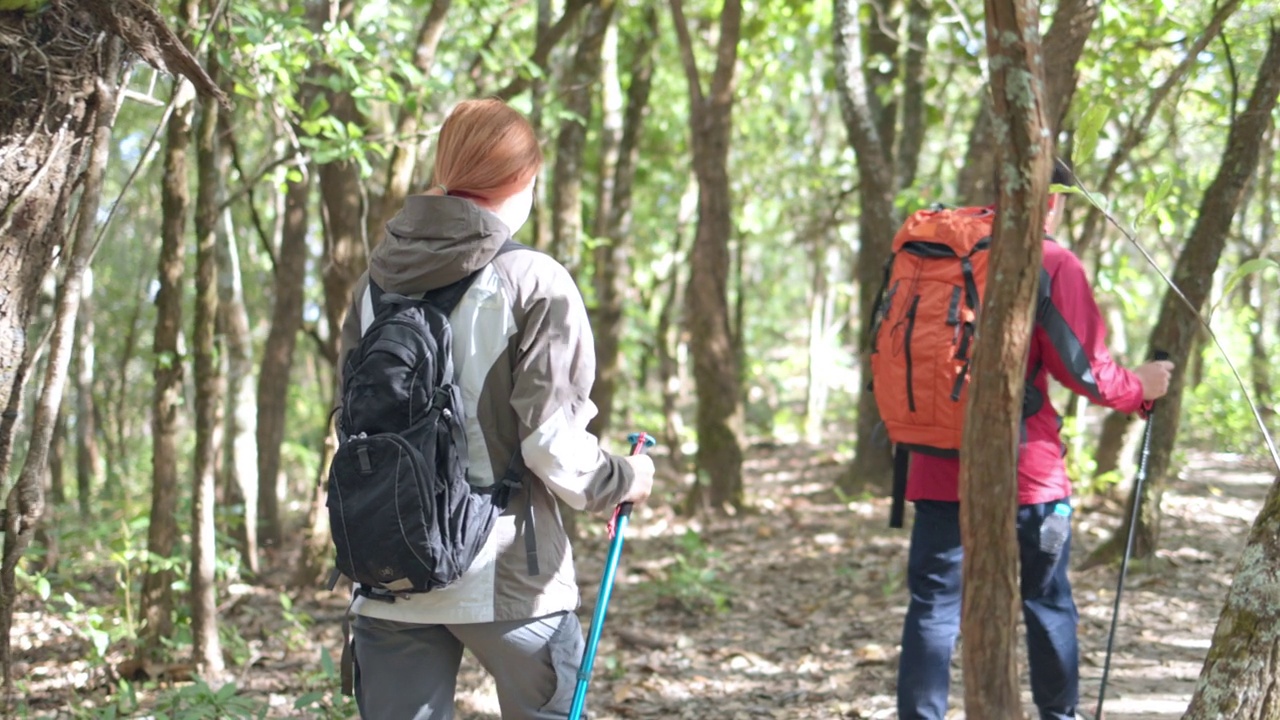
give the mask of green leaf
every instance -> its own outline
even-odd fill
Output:
[[[224,702],[230,700],[236,693],[238,689],[236,683],[227,683],[218,690],[216,694],[217,699]]]
[[[313,691],[305,694],[297,699],[294,704],[294,709],[299,710],[316,705],[324,697],[324,693],[320,691]]]
[[[1142,225],[1146,219],[1158,211],[1169,194],[1172,188],[1172,172],[1165,175],[1160,184],[1149,189],[1145,195],[1143,208],[1134,224],[1136,226]]]
[[[1231,274],[1225,282],[1221,296],[1214,306],[1220,305],[1244,278],[1252,274],[1260,272],[1269,268],[1280,268],[1280,264],[1269,258],[1255,258],[1244,263]]]
[[[307,120],[317,120],[326,114],[331,108],[330,103],[324,95],[318,95],[307,110]]]
[[[1084,111],[1078,121],[1074,136],[1076,150],[1075,155],[1083,161],[1092,159],[1095,153],[1100,133],[1109,115],[1109,108],[1101,104],[1092,104]]]
[[[336,672],[332,657],[327,648],[322,648],[321,661],[322,670],[327,677],[336,677]]]

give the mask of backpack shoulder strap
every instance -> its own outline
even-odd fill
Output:
[[[376,309],[384,293],[383,289],[370,277],[365,291],[362,296],[359,309],[359,317],[361,325],[361,336],[365,333],[372,324],[376,314]]]

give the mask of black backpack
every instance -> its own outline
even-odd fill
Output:
[[[468,482],[465,409],[454,376],[451,329],[448,318],[478,273],[418,298],[385,292],[369,280],[374,319],[346,359],[338,429],[339,446],[331,464],[327,501],[338,571],[360,584],[358,592],[370,598],[390,600],[403,593],[424,592],[450,585],[467,570],[520,482],[523,469],[518,450],[504,476],[489,487],[475,487]]]

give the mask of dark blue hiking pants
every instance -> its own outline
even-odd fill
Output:
[[[916,501],[908,565],[908,585],[911,597],[904,625],[898,679],[898,707],[900,720],[943,720],[947,709],[951,658],[960,627],[962,592],[962,551],[958,502]],[[1032,694],[1042,720],[1066,720],[1075,717],[1079,679],[1077,633],[1078,616],[1067,575],[1070,539],[1055,556],[1041,551],[1039,544],[1041,523],[1059,502],[1020,506],[1016,519],[1021,563],[1020,586],[1028,649]]]

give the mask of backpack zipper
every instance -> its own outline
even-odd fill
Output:
[[[916,413],[916,406],[913,387],[913,366],[911,348],[912,337],[919,303],[921,299],[920,295],[916,295],[907,313],[907,323],[904,336],[906,384],[906,389],[909,412]]]

